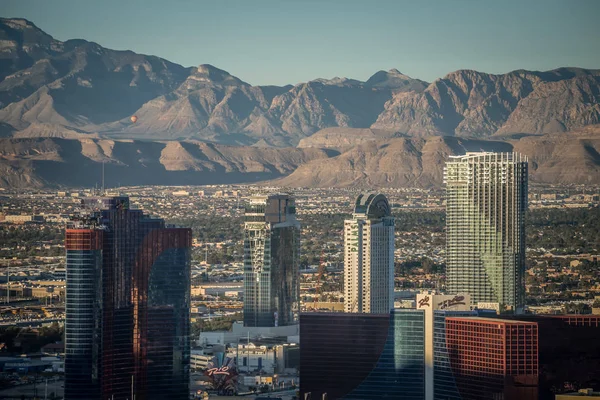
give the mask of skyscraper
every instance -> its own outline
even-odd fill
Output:
[[[298,319],[299,303],[299,249],[300,225],[295,216],[295,203],[293,198],[285,193],[252,197],[246,207],[245,214],[244,247],[244,327],[272,327],[296,324]]]
[[[358,196],[356,201],[352,219],[346,220],[344,226],[344,303],[345,312],[388,314],[393,307],[394,261],[394,219],[391,215],[389,203],[384,195],[366,191]]]
[[[304,399],[309,392],[312,399],[321,399],[326,392],[329,399],[392,399],[423,400],[425,396],[425,330],[423,310],[399,309],[384,314],[360,313],[301,313],[300,318],[300,335],[301,339],[300,354],[300,397]]]
[[[524,280],[525,242],[524,219],[527,206],[528,176],[528,166],[527,159],[516,153],[468,153],[463,156],[452,157],[446,164],[444,175],[447,191],[447,273],[447,288],[449,293],[470,293],[473,303],[484,302],[497,303],[503,307],[520,313],[524,306]]]
[[[128,197],[84,199],[83,205],[89,212],[71,221],[67,227],[65,244],[67,255],[65,394],[66,399],[114,398],[159,399],[165,398],[184,399],[189,398],[189,329],[191,229],[166,228],[163,220],[150,218],[140,210],[130,210]]]

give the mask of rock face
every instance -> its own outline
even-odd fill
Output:
[[[524,137],[520,139],[500,140],[482,140],[443,136],[432,136],[425,138],[409,138],[375,139],[363,142],[335,157],[315,160],[301,166],[290,175],[276,180],[273,184],[292,187],[439,187],[442,183],[444,163],[450,155],[462,155],[469,151],[519,152],[529,157],[530,167],[530,178],[532,182],[560,184],[600,184],[600,127],[568,134]]]
[[[468,139],[448,136],[376,138],[361,141],[345,150],[309,148],[275,148],[252,146],[232,146],[194,141],[147,141],[80,138],[76,139],[48,138],[0,138],[0,187],[85,186],[90,188],[100,182],[102,162],[105,166],[106,181],[113,185],[192,184],[241,183],[268,181],[274,185],[295,187],[438,187],[442,185],[443,165],[450,155],[457,155],[472,151],[516,151],[530,157],[530,181],[544,183],[581,184],[600,185],[600,125],[572,133],[499,140]]]
[[[306,138],[300,140],[298,147],[303,148],[325,148],[341,150],[347,150],[355,146],[363,143],[385,138],[389,138],[398,136],[395,132],[375,129],[345,128],[334,127],[336,128],[325,128]]]
[[[387,103],[385,109],[371,127],[399,131],[413,136],[446,135],[465,137],[487,137],[495,134],[518,133],[541,134],[567,131],[600,122],[600,71],[571,68],[564,68],[547,72],[516,71],[502,75],[493,75],[467,70],[456,71],[432,83],[422,93],[412,92],[395,94],[393,99]]]
[[[210,64],[187,68],[153,56],[107,49],[86,40],[57,41],[27,20],[0,18],[0,186],[84,185],[93,187],[100,163],[106,163],[107,173],[123,184],[249,182],[278,178],[278,183],[293,186],[439,186],[443,162],[449,154],[461,154],[468,150],[519,151],[531,157],[531,180],[552,183],[599,183],[600,70],[565,68],[544,72],[518,70],[498,76],[469,70],[455,71],[430,84],[404,75],[397,70],[379,71],[365,82],[346,78],[318,79],[292,86],[253,86]]]
[[[371,129],[409,136],[447,135],[465,137],[487,137],[494,135],[518,133],[539,134],[568,131],[599,122],[600,71],[566,68],[545,72],[516,71],[500,76],[465,70],[456,71],[430,84],[407,76],[395,69],[377,72],[365,82],[346,78],[318,79],[293,86],[253,86],[211,65],[186,68],[157,57],[107,49],[95,43],[79,40],[57,41],[25,19],[0,19],[0,121],[3,125],[0,136],[74,137],[73,132],[117,139],[175,140],[194,139],[229,144],[285,147],[292,145],[322,129],[331,127]],[[132,115],[138,116],[138,123],[129,122]]]
[[[318,158],[328,158],[332,153],[317,149],[284,149],[230,146],[193,141],[185,142],[179,141],[159,142],[126,140],[82,139],[32,138],[23,139],[3,138],[0,142],[0,187],[11,187],[76,186],[93,187],[101,181],[102,162],[104,163],[106,180],[110,186],[163,184],[167,185],[232,183],[255,182],[276,178],[290,173],[300,165]]]

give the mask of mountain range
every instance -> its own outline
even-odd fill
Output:
[[[544,72],[519,70],[498,76],[470,70],[458,70],[430,83],[406,76],[395,69],[375,72],[366,82],[345,78],[319,79],[288,86],[253,86],[214,66],[184,67],[158,57],[108,49],[82,39],[58,41],[25,19],[0,19],[0,186],[94,185],[95,181],[84,179],[102,163],[120,177],[122,184],[243,182],[276,179],[278,184],[289,186],[431,186],[440,184],[444,157],[472,150],[521,151],[533,161],[532,180],[551,183],[600,183],[598,146],[600,117],[600,70],[564,68]]]

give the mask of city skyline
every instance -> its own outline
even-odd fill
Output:
[[[594,208],[565,209],[565,204],[571,207],[582,201],[597,201],[597,196],[569,191],[564,194],[549,189],[540,193],[535,186],[533,192],[528,194],[534,209],[533,217],[529,217],[529,259],[527,291],[528,315],[496,315],[496,310],[482,310],[486,304],[473,304],[481,309],[469,312],[471,302],[467,294],[438,294],[433,288],[442,288],[444,270],[439,266],[416,261],[425,254],[426,260],[444,263],[445,257],[437,238],[442,238],[444,217],[441,192],[434,191],[390,189],[385,195],[396,219],[395,227],[397,244],[395,282],[399,289],[394,292],[399,307],[412,307],[407,312],[396,310],[391,337],[389,326],[381,331],[371,324],[367,342],[357,348],[346,348],[345,365],[353,365],[354,351],[372,349],[383,335],[388,335],[383,353],[374,350],[360,356],[365,363],[359,371],[372,377],[361,381],[354,379],[344,368],[338,369],[353,397],[365,398],[370,393],[382,393],[396,389],[386,383],[400,375],[407,386],[403,386],[416,400],[423,393],[441,393],[445,396],[458,399],[461,393],[475,393],[487,389],[508,394],[514,390],[534,396],[535,391],[547,393],[549,384],[562,384],[578,374],[585,383],[596,376],[593,371],[598,371],[592,358],[578,359],[578,369],[571,371],[565,369],[567,365],[564,361],[579,354],[595,354],[595,341],[590,338],[597,334],[598,316],[589,315],[543,316],[534,314],[556,312],[563,313],[586,312],[583,308],[575,310],[572,303],[590,303],[594,300],[576,300],[586,289],[585,282],[591,280],[585,275],[578,275],[577,286],[559,293],[565,301],[561,307],[554,305],[537,305],[538,299],[551,298],[557,299],[559,295],[543,283],[537,285],[532,279],[539,275],[545,277],[547,267],[548,277],[556,276],[561,285],[568,285],[571,273],[587,271],[594,261],[594,254],[579,254],[575,259],[558,257],[563,269],[553,262],[547,252],[531,241],[532,237],[539,239],[538,231],[540,224],[552,226],[551,231],[543,231],[544,238],[554,231],[562,236],[560,225],[555,225],[555,218],[547,219],[546,215],[593,215]],[[216,350],[226,343],[235,345],[222,353],[225,357],[235,361],[241,374],[240,380],[246,380],[246,375],[265,370],[267,376],[300,370],[309,371],[312,367],[302,361],[298,365],[297,354],[303,361],[302,348],[311,349],[311,335],[322,341],[327,333],[326,327],[300,326],[301,338],[298,337],[297,324],[288,327],[248,329],[240,322],[234,322],[229,331],[210,332],[211,320],[220,325],[228,320],[241,321],[241,315],[235,315],[243,309],[243,261],[243,226],[245,219],[265,219],[265,214],[250,212],[246,215],[253,193],[266,191],[247,187],[231,187],[217,186],[193,188],[153,187],[146,188],[136,187],[122,188],[132,199],[120,198],[113,206],[122,210],[137,208],[176,224],[194,228],[194,259],[192,263],[195,279],[191,284],[196,297],[191,309],[190,320],[195,327],[194,370],[203,372],[208,361],[214,359],[214,368],[221,368],[220,355],[211,352],[211,344]],[[342,271],[339,264],[343,259],[343,236],[345,215],[340,215],[341,210],[350,210],[358,206],[354,190],[318,190],[304,189],[295,191],[293,209],[298,212],[303,225],[303,238],[300,242],[302,263],[315,266],[298,270],[301,286],[302,300],[300,304],[301,317],[311,311],[315,292],[321,297],[319,310],[333,306],[344,297],[340,287]],[[495,328],[498,323],[506,327],[506,334],[514,334],[508,331],[522,322],[507,325],[505,320],[532,321],[539,325],[539,373],[536,377],[534,364],[529,362],[531,369],[525,375],[514,372],[505,377],[514,383],[501,385],[502,377],[493,373],[474,388],[467,385],[475,370],[468,354],[474,350],[492,372],[504,365],[511,368],[520,368],[520,354],[525,354],[523,360],[533,360],[534,353],[517,352],[517,360],[507,354],[506,363],[498,359],[501,353],[489,351],[472,343],[461,343],[462,333],[447,334],[456,328],[446,324],[446,317],[465,317],[470,326],[490,331],[495,349],[504,346],[501,337],[505,334]],[[77,214],[82,198],[86,205],[83,216],[96,209],[111,206],[95,199],[93,193],[73,189],[69,191],[48,192],[24,192],[5,202],[3,211],[31,210],[34,206],[34,215],[20,215],[16,218],[6,219],[1,226],[20,231],[41,229],[46,230],[51,219]],[[60,281],[42,282],[31,276],[23,282],[24,273],[31,274],[32,269],[13,266],[11,270],[19,282],[11,282],[13,307],[27,294],[37,296],[51,295],[59,308],[64,296],[59,292]],[[347,343],[340,335],[337,316],[344,314],[357,323],[352,326],[358,336],[365,331],[359,326],[372,316],[379,316],[382,323],[390,319],[392,315],[346,313],[330,314],[317,312],[307,314],[319,317],[333,329],[329,342],[320,345],[334,349]],[[67,296],[67,336],[72,338],[73,317],[82,322],[89,308],[85,301],[81,301],[81,314],[72,314],[72,296]],[[318,359],[328,354],[334,362],[335,355],[321,351],[310,357],[320,366],[312,371],[313,377],[323,369],[332,370],[329,359]],[[65,242],[69,264],[82,259],[80,254],[73,254],[73,238],[69,236]],[[323,291],[315,290],[320,287],[316,263],[320,253]],[[303,376],[301,390],[311,390],[312,381]],[[369,197],[363,202],[358,200],[359,212],[365,215]],[[488,320],[486,327],[473,318],[477,312]],[[277,219],[281,217],[280,206],[268,214]],[[26,288],[41,285],[54,285],[54,291],[39,287],[34,290]],[[283,338],[277,344],[269,344],[273,335]],[[435,247],[422,248],[424,238],[426,242],[437,243]],[[74,243],[98,243],[90,237],[85,241],[78,239]],[[554,203],[554,212],[549,214],[543,208]],[[380,360],[373,370],[367,360]],[[77,283],[69,273],[66,285]],[[584,226],[594,228],[593,221],[588,218]],[[549,368],[556,372],[553,378],[544,372]],[[326,385],[324,387],[331,397],[336,393]],[[461,307],[460,315],[447,314],[458,310],[452,307]],[[60,266],[56,266],[54,276],[60,277]],[[45,361],[33,360],[31,368]],[[93,221],[83,219],[81,223],[94,225]],[[327,381],[335,378],[327,373],[324,377]],[[94,280],[93,276],[82,284],[87,285]],[[160,327],[161,337],[166,337],[165,330]],[[84,275],[89,275],[85,269],[77,269]],[[18,260],[11,260],[9,265],[17,265]],[[422,342],[425,346],[425,351],[418,349]],[[140,325],[139,334],[147,330]],[[417,296],[415,305],[414,292],[422,292]],[[412,378],[406,381],[409,370]],[[85,347],[85,339],[78,341]],[[45,254],[41,248],[36,254]],[[142,273],[135,281],[144,278]],[[305,341],[307,328],[310,333]],[[60,362],[52,361],[53,367]],[[53,349],[60,346],[53,343]],[[80,294],[85,297],[87,290]],[[19,361],[19,365],[28,365]]]

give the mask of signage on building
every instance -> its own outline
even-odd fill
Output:
[[[448,307],[452,307],[456,305],[466,305],[465,301],[465,297],[461,295],[456,295],[458,296],[455,296],[451,299],[444,300],[438,303],[438,309],[442,310],[448,308]]]
[[[470,299],[469,295],[451,295],[433,294],[425,292],[417,295],[416,301],[417,309],[444,310],[458,310],[465,311],[470,309]]]
[[[348,236],[348,251],[354,253],[358,252],[358,244],[359,240],[358,235],[358,224],[355,222],[353,222],[350,229]]]
[[[417,308],[429,307],[430,305],[429,300],[430,302],[430,298],[428,295],[418,300],[418,306]]]
[[[215,375],[230,375],[229,368],[228,366],[222,366],[224,367],[216,368],[211,368],[206,371],[206,373],[208,376]]]

